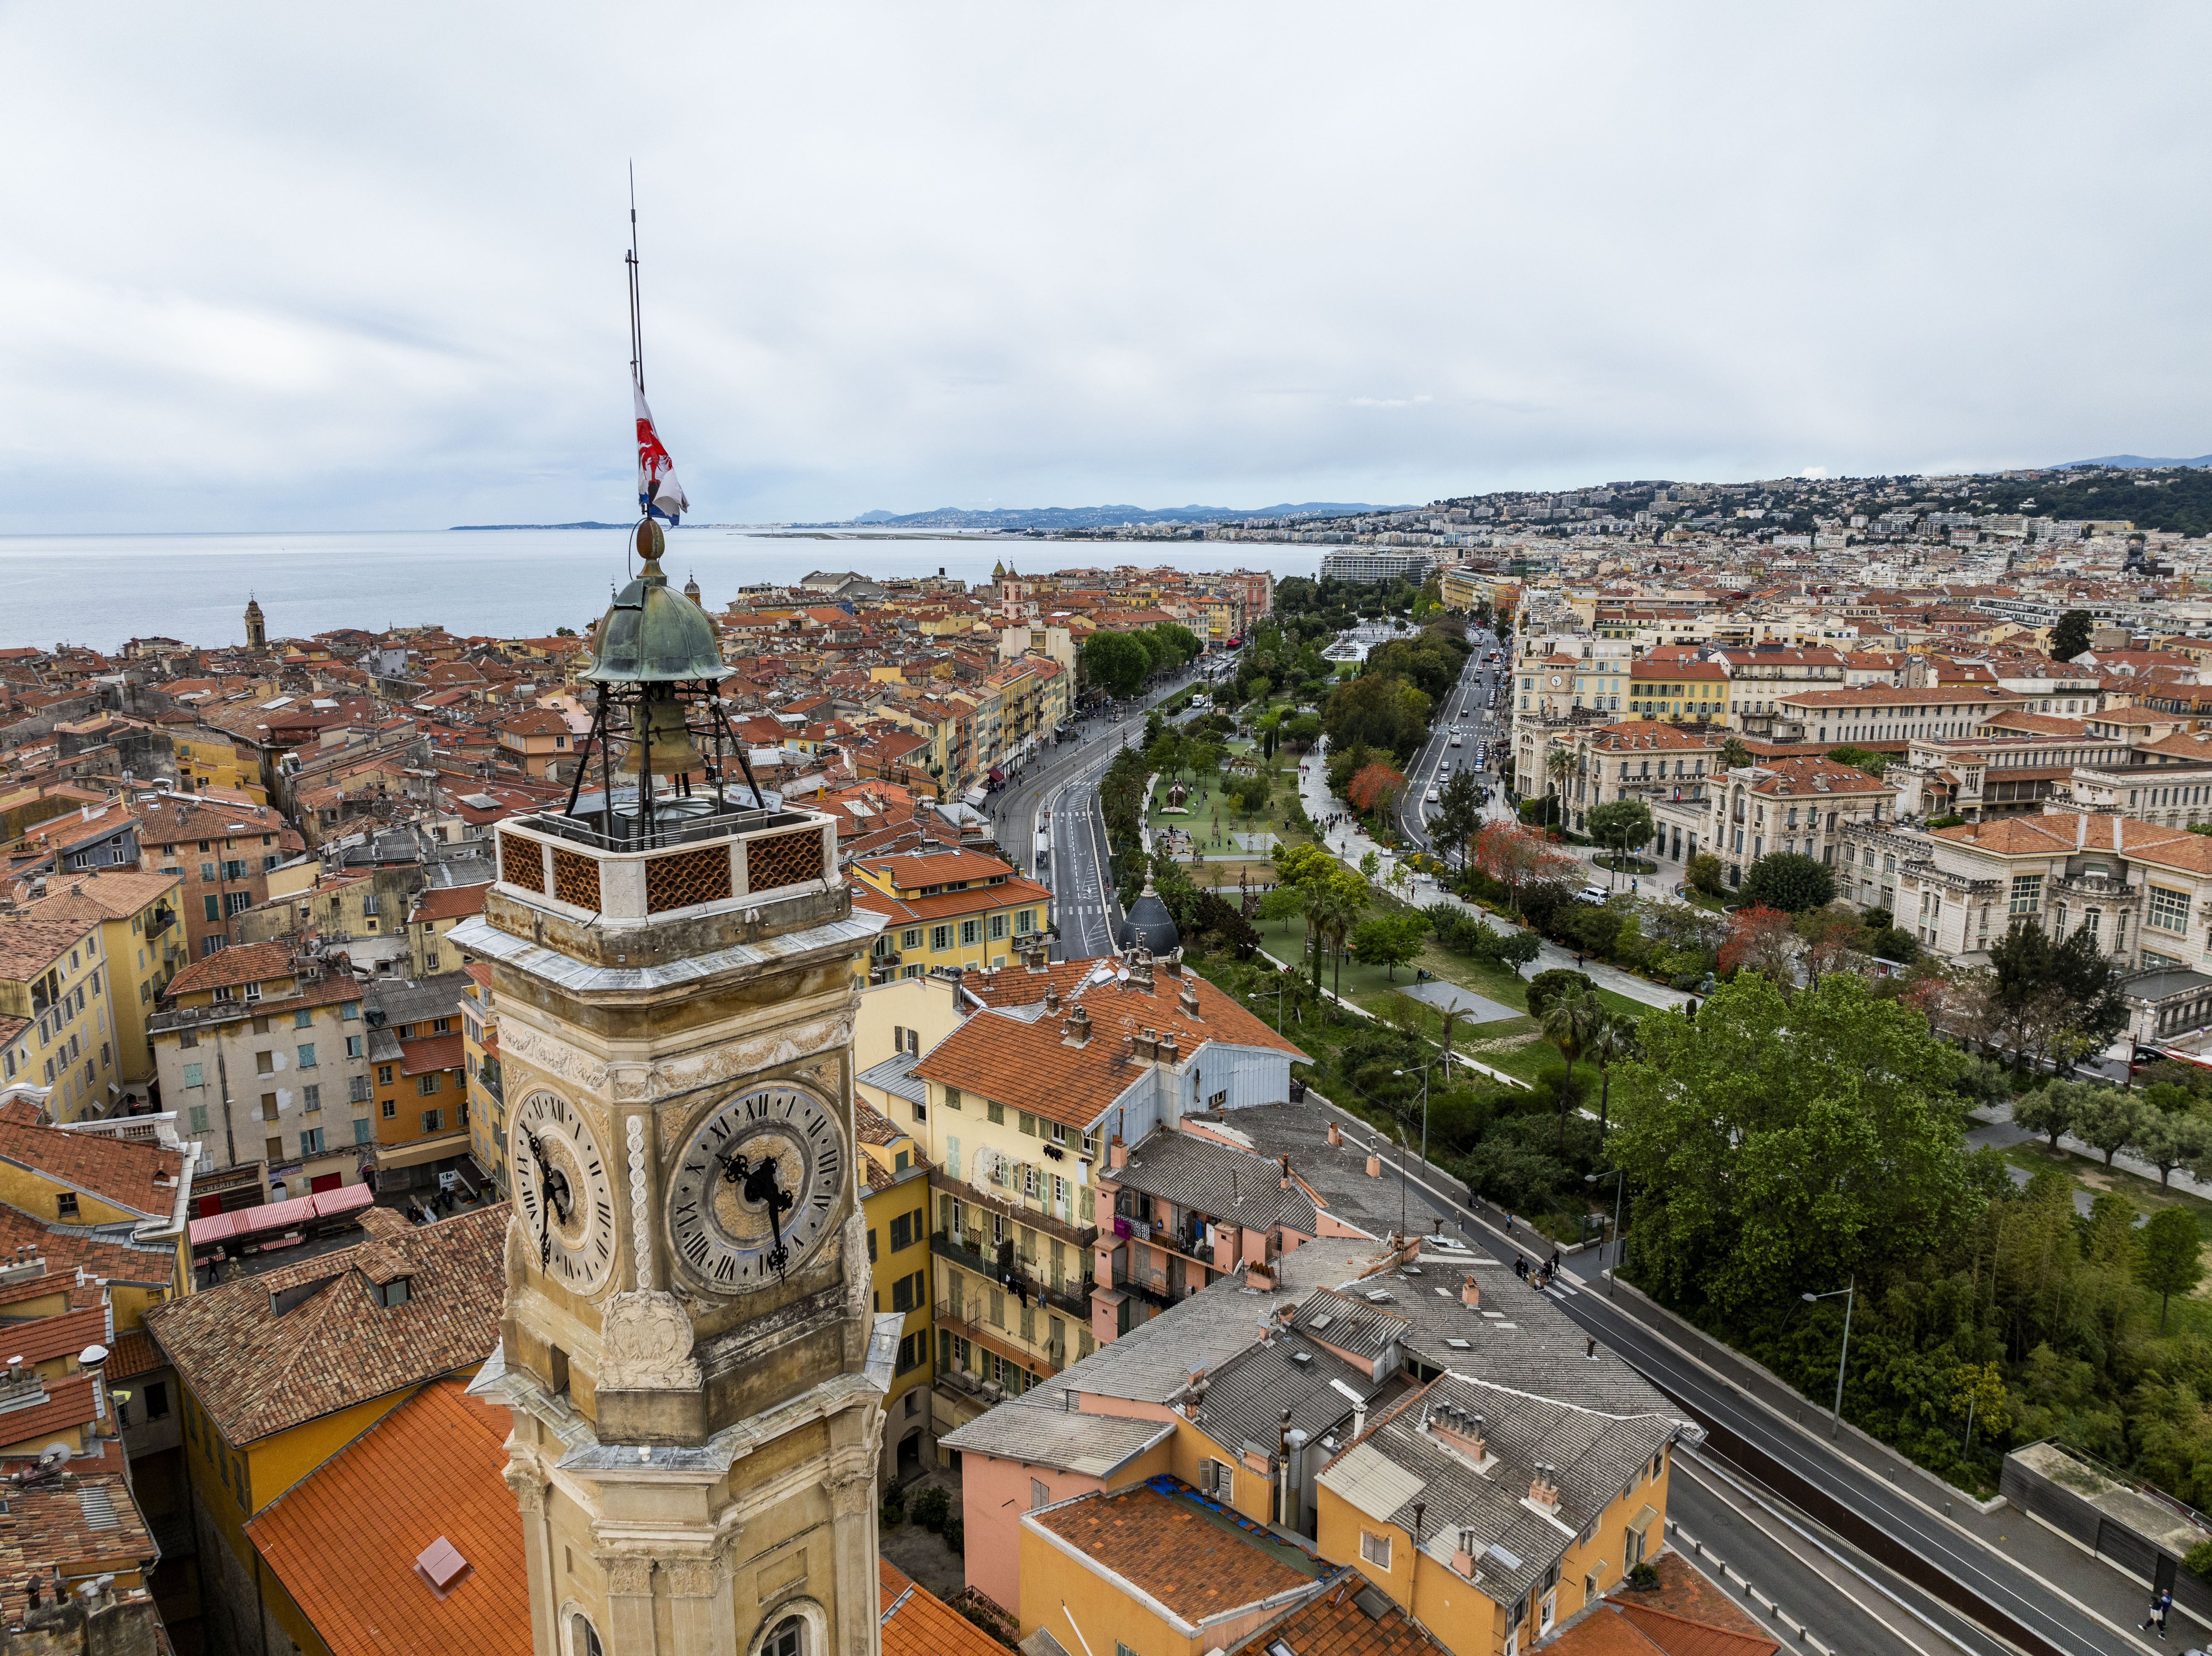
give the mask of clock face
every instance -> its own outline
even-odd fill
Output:
[[[545,1272],[580,1292],[597,1287],[612,1262],[615,1238],[613,1196],[607,1166],[588,1124],[576,1108],[552,1092],[538,1091],[526,1097],[514,1116],[509,1159],[516,1198]]]
[[[805,1263],[830,1229],[849,1174],[842,1131],[831,1108],[806,1089],[780,1084],[751,1089],[730,1098],[706,1117],[686,1142],[670,1181],[665,1207],[676,1257],[686,1271],[709,1288],[726,1292],[762,1288]]]

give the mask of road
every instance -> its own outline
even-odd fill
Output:
[[[1467,635],[1475,650],[1432,720],[1430,737],[1407,768],[1407,786],[1398,805],[1400,831],[1408,842],[1423,849],[1430,848],[1429,820],[1438,808],[1425,802],[1430,787],[1441,787],[1442,767],[1448,760],[1455,769],[1473,765],[1482,745],[1489,745],[1490,765],[1477,779],[1486,787],[1496,789],[1496,762],[1503,749],[1503,726],[1495,723],[1489,703],[1505,664],[1490,664],[1488,657],[1500,645],[1492,633],[1470,625]],[[1461,726],[1463,745],[1455,749],[1449,745],[1453,725]]]
[[[1109,858],[1102,820],[1096,806],[1097,780],[1123,744],[1141,742],[1146,709],[1206,675],[1234,665],[1234,652],[1210,653],[1121,707],[1119,722],[1103,713],[1078,722],[1078,739],[1039,749],[989,802],[997,845],[1006,860],[1046,883],[1054,892],[1054,918],[1060,932],[1050,952],[1054,960],[1089,958],[1116,949],[1121,917],[1115,894],[1106,877]]]
[[[1549,1290],[1570,1318],[1627,1362],[1706,1428],[1712,1450],[1787,1495],[1801,1524],[1819,1518],[1897,1571],[1914,1572],[1920,1583],[1985,1623],[2009,1623],[2009,1641],[2041,1656],[2134,1656],[2152,1647],[1838,1452],[1814,1429],[1802,1429],[1706,1368],[1596,1290],[1568,1285]],[[1506,1235],[1490,1210],[1466,1208],[1422,1180],[1417,1158],[1408,1168],[1408,1186],[1432,1213],[1455,1223],[1469,1242],[1507,1264],[1549,1247],[1526,1232]],[[1366,1122],[1338,1110],[1349,1136],[1392,1164],[1401,1152]],[[1963,1647],[1959,1641],[1931,1633],[1921,1642],[1931,1655]],[[1978,1629],[1963,1648],[1994,1649]]]

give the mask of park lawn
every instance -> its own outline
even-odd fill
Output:
[[[2001,1153],[2007,1161],[2032,1173],[2051,1167],[2067,1175],[2075,1186],[2095,1195],[2111,1192],[2123,1195],[2147,1216],[2167,1207],[2181,1207],[2195,1214],[2205,1240],[2212,1242],[2212,1201],[2169,1187],[2161,1187],[2154,1179],[2145,1178],[2116,1167],[2107,1171],[2098,1158],[2082,1156],[2063,1149],[2055,1152],[2042,1140],[2031,1140],[2008,1146]],[[2212,1296],[2212,1278],[2198,1289],[2200,1295]]]

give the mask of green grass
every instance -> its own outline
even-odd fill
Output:
[[[2054,1151],[2040,1139],[2010,1145],[2001,1152],[2007,1161],[2032,1173],[2046,1168],[2057,1168],[2075,1187],[2096,1195],[2112,1191],[2127,1198],[2146,1216],[2167,1207],[2181,1207],[2195,1214],[2206,1241],[2212,1241],[2212,1201],[2169,1187],[2161,1187],[2155,1180],[2142,1177],[2117,1167],[2107,1170],[2098,1158],[2085,1157],[2065,1150]]]

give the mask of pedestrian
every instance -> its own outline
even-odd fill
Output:
[[[1595,1347],[1595,1341],[1594,1337],[1586,1337],[1586,1359],[1595,1361],[1597,1357]]]
[[[2155,1591],[2150,1600],[2148,1616],[2141,1630],[2148,1630],[2155,1627],[2160,1639],[2166,1639],[2167,1618],[2172,1602],[2172,1592],[2170,1588]]]
[[[1549,1259],[1547,1268],[1551,1274],[1557,1274],[1562,1263],[1562,1255],[1555,1247]]]

